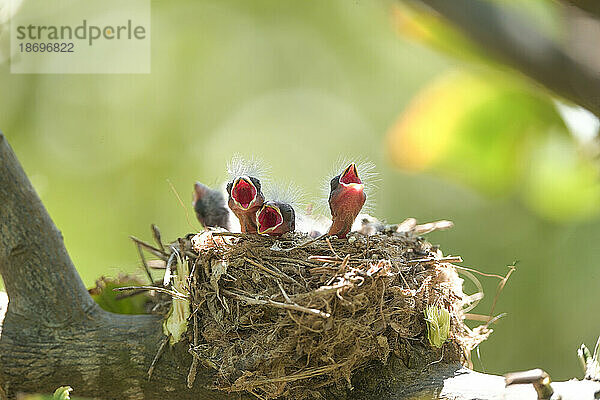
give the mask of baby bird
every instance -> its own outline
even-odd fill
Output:
[[[242,233],[257,233],[257,224],[256,217],[257,213],[263,205],[265,199],[261,189],[261,183],[258,177],[260,170],[256,161],[253,160],[248,162],[238,157],[234,157],[233,161],[227,166],[231,181],[227,184],[228,202],[229,207],[239,220]]]
[[[225,200],[224,196],[220,191],[212,189],[196,181],[194,187],[192,204],[199,222],[205,227],[220,227],[225,229],[229,229],[229,212],[225,204]]]
[[[281,183],[270,185],[266,193],[268,199],[257,213],[257,233],[273,236],[280,236],[285,233],[295,231],[298,224],[298,219],[302,220],[302,215],[298,215],[296,210],[300,208],[303,190],[293,184],[285,184]]]
[[[295,231],[295,212],[293,207],[287,203],[276,201],[266,201],[257,213],[256,217],[257,223],[257,232],[260,234],[264,234],[272,236],[280,236],[285,233]]]
[[[332,224],[328,232],[329,235],[335,235],[341,238],[345,238],[350,231],[354,221],[361,210],[366,200],[366,196],[363,183],[359,177],[356,164],[352,163],[344,169],[342,173],[334,177],[330,182],[329,204],[332,216]]]

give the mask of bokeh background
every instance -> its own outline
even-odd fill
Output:
[[[465,266],[504,275],[513,263],[518,267],[497,302],[496,313],[508,313],[493,326],[494,332],[473,356],[476,370],[497,373],[543,367],[556,380],[582,375],[575,352],[582,341],[592,346],[600,333],[598,256],[600,196],[596,155],[597,120],[589,113],[559,100],[534,82],[492,60],[487,53],[431,11],[402,2],[357,0],[305,1],[174,1],[152,1],[152,73],[145,75],[10,75],[8,43],[0,37],[0,129],[4,132],[65,239],[68,250],[88,287],[101,275],[115,276],[121,272],[141,273],[137,253],[128,235],[151,239],[149,224],[158,224],[165,239],[172,239],[199,228],[190,206],[192,183],[197,180],[217,186],[225,180],[225,165],[234,153],[259,157],[271,166],[273,179],[293,181],[304,188],[308,201],[323,202],[320,186],[338,157],[364,157],[376,162],[380,175],[372,214],[393,223],[412,216],[423,222],[449,218],[456,224],[454,229],[429,235],[448,254],[463,256]],[[573,18],[561,3],[532,0],[526,2],[500,1],[553,40],[569,48],[574,36]],[[474,312],[488,315],[498,279],[481,278],[487,295]],[[170,181],[185,202],[183,208],[171,191]],[[591,63],[598,59],[585,50]]]

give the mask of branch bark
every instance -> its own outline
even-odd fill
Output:
[[[588,13],[596,18],[600,19],[600,3],[596,0],[561,0],[565,3],[578,8]]]
[[[146,315],[117,315],[103,311],[90,298],[64,247],[62,237],[52,222],[2,133],[0,133],[0,271],[9,297],[0,295],[0,397],[14,398],[18,392],[53,392],[58,386],[71,385],[78,396],[108,399],[245,399],[249,396],[219,392],[210,389],[214,372],[200,368],[193,388],[187,389],[186,380],[191,360],[186,345],[167,347],[157,364],[150,382],[147,378],[147,371],[164,337],[160,318]],[[537,397],[532,387],[526,384],[505,390],[503,377],[477,373],[454,364],[419,365],[420,355],[415,352],[411,357],[411,368],[394,356],[387,365],[373,364],[353,377],[353,389],[321,388],[321,394],[328,399],[347,399],[366,400],[386,398],[401,399],[427,398],[532,400]],[[600,387],[597,382],[555,383],[555,390],[566,399],[591,400]]]
[[[2,133],[0,133],[0,270],[9,299],[0,330],[0,384],[9,397],[14,397],[17,392],[51,392],[60,385],[72,385],[80,396],[103,398],[147,399],[162,398],[174,392],[178,398],[220,399],[226,396],[208,389],[208,375],[200,376],[194,389],[189,391],[185,385],[187,373],[185,349],[169,349],[162,357],[154,373],[152,382],[147,382],[146,372],[164,336],[160,318],[145,315],[131,316],[111,314],[100,309],[88,294],[64,246],[62,235],[54,225]]]
[[[600,73],[570,56],[555,43],[533,27],[530,23],[516,13],[509,10],[490,1],[482,0],[416,0],[431,8],[453,23],[473,40],[497,57],[501,61],[513,67],[555,93],[585,108],[600,118]]]

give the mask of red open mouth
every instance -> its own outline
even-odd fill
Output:
[[[340,183],[345,184],[343,185],[356,184],[362,184],[362,182],[358,176],[356,165],[352,163],[345,169],[340,178]]]
[[[272,231],[278,227],[283,223],[283,217],[279,209],[277,207],[266,205],[258,212],[257,219],[257,230],[259,234],[261,234]]]
[[[257,194],[257,191],[254,185],[248,180],[244,178],[239,178],[234,184],[231,193],[232,198],[245,210],[247,210],[255,199]]]

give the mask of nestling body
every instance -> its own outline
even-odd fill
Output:
[[[229,229],[229,212],[226,207],[225,199],[222,193],[216,190],[210,188],[198,182],[194,184],[193,200],[192,204],[198,220],[205,227],[219,227]]]
[[[285,233],[295,231],[295,211],[291,205],[283,202],[275,201],[266,201],[257,213],[257,232],[260,234],[266,234],[272,236],[280,236]]]
[[[261,188],[260,182],[257,178],[245,176],[241,176],[236,178],[227,185],[227,191],[229,195],[228,206],[240,221],[241,233],[257,233],[256,213],[260,210],[265,200]]]
[[[329,235],[335,235],[344,239],[351,229],[354,221],[361,210],[366,200],[366,195],[364,191],[364,186],[358,175],[356,164],[352,163],[340,174],[333,178],[330,182],[330,187],[329,204],[332,216],[332,224],[328,232]]]

